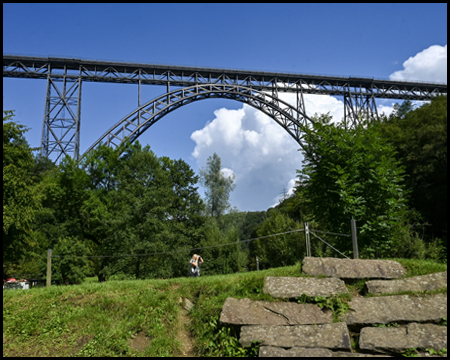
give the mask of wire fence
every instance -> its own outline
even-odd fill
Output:
[[[163,255],[173,254],[183,252],[188,252],[239,244],[246,243],[262,239],[299,232],[305,232],[306,248],[306,256],[311,257],[311,251],[310,234],[311,234],[344,257],[348,259],[348,257],[316,234],[317,233],[322,233],[330,235],[346,237],[352,237],[354,259],[358,259],[358,250],[356,232],[356,223],[353,219],[351,222],[352,235],[325,231],[317,229],[310,229],[308,223],[304,223],[304,228],[273,234],[237,241],[229,243],[175,250],[140,254],[127,254],[105,255],[75,255],[53,254],[51,249],[48,250],[47,256],[36,257],[42,259],[47,258],[47,278],[51,277],[50,272],[51,274],[51,258],[110,258],[137,257]],[[36,274],[25,274],[15,275],[12,276],[19,277],[33,276]],[[5,262],[4,265],[20,263],[20,261]],[[256,256],[257,270],[259,270],[259,260]]]

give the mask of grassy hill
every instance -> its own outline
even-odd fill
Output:
[[[99,282],[89,281],[79,285],[3,291],[3,356],[191,356],[222,355],[255,355],[254,349],[240,349],[232,328],[222,327],[218,321],[223,303],[227,297],[244,298],[259,300],[278,301],[262,293],[263,281],[266,276],[302,276],[300,263],[294,266],[237,274],[191,278]],[[395,259],[407,268],[409,276],[445,271],[448,265],[428,261]],[[351,286],[351,292],[357,292],[363,288],[363,281]],[[189,312],[182,310],[186,303],[186,299],[195,304]]]

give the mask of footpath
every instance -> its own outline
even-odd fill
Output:
[[[223,306],[220,321],[231,326],[239,327],[239,341],[242,346],[250,346],[254,340],[260,343],[259,357],[392,357],[412,356],[427,357],[446,356],[447,340],[447,293],[437,291],[447,288],[447,272],[412,277],[400,279],[406,272],[402,265],[394,261],[382,260],[357,260],[307,257],[303,260],[302,271],[312,277],[265,277],[263,292],[275,298],[287,300],[283,302],[254,301],[246,299],[227,298]],[[319,297],[325,298],[348,293],[347,285],[359,279],[366,279],[364,296],[357,294],[348,295],[348,309],[335,321],[331,310],[313,303],[299,303],[295,299]],[[394,295],[403,292],[413,292],[416,294]]]

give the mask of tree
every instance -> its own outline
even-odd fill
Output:
[[[304,199],[303,206],[306,214],[310,214],[324,230],[346,234],[350,234],[350,220],[355,218],[358,228],[358,239],[361,256],[369,258],[392,255],[394,229],[407,221],[406,193],[403,183],[404,169],[396,158],[394,149],[382,136],[376,125],[363,121],[353,128],[347,129],[346,123],[332,124],[330,116],[324,115],[316,119],[312,128],[304,130],[307,149],[304,153],[304,165],[299,174],[300,182],[296,189],[297,195]],[[339,250],[349,255],[351,251],[351,242],[346,238],[336,240]]]
[[[69,237],[65,238],[61,238],[55,245],[52,254],[52,280],[60,281],[61,283],[68,284],[82,283],[87,275],[88,269],[88,262],[86,256],[88,252],[85,242],[73,237]]]
[[[234,224],[224,227],[223,224],[219,224],[221,218],[208,217],[205,224],[204,231],[204,235],[200,245],[207,248],[201,250],[202,257],[206,262],[202,265],[203,273],[210,275],[235,273],[247,270],[248,260],[248,252],[246,244],[239,243],[239,230]]]
[[[91,188],[89,197],[84,202],[81,210],[85,232],[95,239],[98,246],[96,252],[100,255],[107,256],[96,262],[96,270],[101,280],[113,276],[125,276],[129,278],[140,278],[185,276],[187,272],[186,253],[181,252],[150,256],[145,254],[170,252],[198,246],[202,237],[203,218],[201,214],[203,210],[203,204],[195,186],[199,178],[183,160],[172,160],[166,157],[159,157],[151,151],[149,146],[143,147],[138,142],[126,145],[122,156],[118,157],[102,146],[86,159],[85,165],[89,172]],[[135,256],[113,257],[126,254]]]
[[[206,198],[206,207],[210,216],[217,217],[224,214],[226,210],[230,207],[229,198],[230,193],[235,187],[234,183],[235,176],[226,177],[221,170],[221,159],[215,152],[212,157],[208,157],[206,169],[205,167],[200,170],[201,184],[206,188],[205,192]]]
[[[3,240],[3,260],[8,259],[10,262],[19,258],[25,247],[31,227],[37,213],[41,207],[42,195],[39,186],[32,181],[32,177],[30,171],[34,161],[32,151],[25,139],[24,134],[27,130],[24,126],[11,121],[13,115],[13,111],[4,111],[3,122]]]
[[[288,234],[281,235],[260,239],[250,244],[252,258],[258,256],[260,262],[263,267],[276,267],[292,265],[301,260],[305,255],[305,246],[304,237],[297,232]],[[270,212],[265,220],[257,230],[258,237],[286,232],[299,229],[301,225],[279,210],[275,209]]]
[[[411,191],[409,206],[415,209],[421,214],[423,221],[429,225],[424,228],[425,238],[429,239],[435,237],[443,239],[446,245],[447,229],[447,102],[447,96],[441,96],[432,99],[431,103],[425,104],[418,108],[413,110],[411,105],[405,101],[391,116],[380,124],[380,130],[384,136],[396,149],[396,158],[404,165],[406,174],[404,181],[405,187]]]

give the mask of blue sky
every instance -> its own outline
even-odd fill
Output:
[[[3,54],[73,57],[87,59],[239,69],[347,76],[364,76],[377,78],[447,82],[447,4],[105,4],[3,4]],[[216,152],[221,156],[225,174],[235,173],[237,186],[231,197],[232,205],[243,211],[265,210],[276,203],[281,192],[292,188],[302,158],[297,145],[277,124],[252,108],[237,102],[216,99],[198,102],[181,108],[162,119],[138,139],[141,143],[150,145],[157,155],[185,159],[196,172],[206,164],[206,158]],[[83,83],[81,126],[81,153],[109,128],[137,107],[137,85]],[[46,80],[13,79],[7,78],[3,80],[3,110],[15,110],[15,120],[31,128],[26,136],[31,146],[40,147]],[[330,112],[337,120],[342,112],[342,100],[326,96],[312,96],[305,99],[308,112]],[[147,86],[142,88],[142,103],[166,92],[164,87]],[[393,102],[378,102],[379,109],[389,112]]]

